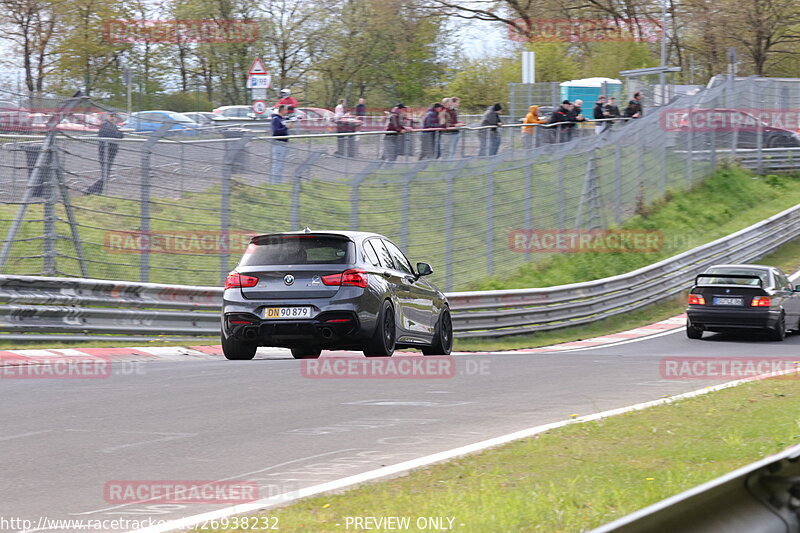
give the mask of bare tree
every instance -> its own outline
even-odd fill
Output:
[[[25,79],[25,86],[29,95],[40,95],[44,88],[45,79],[53,63],[56,59],[54,52],[54,43],[56,35],[56,29],[59,23],[57,1],[49,0],[0,0],[0,23],[5,28],[4,37],[12,42],[20,52]]]

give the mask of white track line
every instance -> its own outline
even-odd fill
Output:
[[[129,532],[130,533],[160,533],[191,528],[205,521],[216,520],[238,514],[251,513],[327,492],[338,490],[384,477],[407,473],[411,470],[423,467],[487,449],[568,425],[596,420],[673,402],[680,399],[695,397],[716,391],[737,386],[745,383],[797,372],[796,370],[785,370],[729,382],[669,397],[575,418],[533,427],[486,440],[351,476],[247,503],[170,521],[165,523]]]

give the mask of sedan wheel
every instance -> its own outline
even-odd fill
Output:
[[[379,314],[374,334],[370,344],[363,350],[366,357],[388,357],[392,355],[395,349],[396,337],[396,326],[393,307],[389,301],[384,301],[381,311]]]
[[[689,322],[687,320],[686,331],[687,337],[690,339],[701,339],[703,335],[703,329],[694,326]]]
[[[440,355],[449,355],[452,349],[453,337],[452,320],[449,310],[445,308],[442,312],[437,323],[433,344],[429,347],[422,347],[423,354],[427,356]]]
[[[771,340],[778,341],[783,341],[786,336],[786,331],[785,316],[782,314],[779,320],[775,327],[771,330],[770,335]]]
[[[227,360],[250,360],[254,358],[258,346],[254,343],[248,343],[232,337],[225,338],[223,334],[221,337],[222,351]]]

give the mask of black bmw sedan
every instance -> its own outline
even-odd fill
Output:
[[[690,339],[701,339],[704,331],[716,332],[740,330],[766,331],[772,339],[780,341],[785,338],[787,330],[800,330],[800,285],[795,287],[781,270],[775,267],[759,265],[742,264],[738,265],[716,265],[708,268],[704,273],[697,276],[688,298],[686,333]]]

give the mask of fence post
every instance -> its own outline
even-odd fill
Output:
[[[252,139],[254,132],[246,132],[243,136],[231,142],[226,140],[225,145],[225,152],[223,160],[221,188],[220,195],[220,240],[223,244],[223,248],[220,252],[220,281],[224,282],[229,270],[230,256],[230,208],[231,180],[234,170],[234,166],[238,163],[241,153]]]
[[[307,169],[311,167],[322,154],[322,152],[311,152],[304,162],[297,167],[294,174],[294,180],[292,186],[290,214],[290,230],[300,230],[300,217],[299,213],[300,207],[300,198],[302,190],[302,184],[303,174]]]
[[[416,164],[407,172],[403,176],[403,183],[401,203],[401,232],[400,241],[402,249],[407,251],[409,247],[410,237],[410,191],[411,183],[416,175],[427,166],[428,162],[421,162]]]
[[[45,167],[43,168],[44,174],[42,181],[42,193],[44,197],[43,237],[44,239],[43,259],[44,275],[56,275],[56,235],[55,222],[56,218],[55,211],[55,189],[53,181],[53,164],[52,148],[55,144],[55,140],[46,154],[46,158]]]
[[[453,253],[454,231],[454,178],[459,175],[462,169],[467,165],[468,159],[462,159],[449,171],[445,174],[445,195],[444,199],[445,203],[444,215],[445,219],[445,233],[444,237],[445,247],[444,259],[445,263],[445,291],[449,292],[453,290]]]
[[[615,150],[614,162],[615,174],[614,188],[615,204],[615,224],[618,225],[622,222],[623,202],[622,195],[622,176],[621,153],[621,147],[619,143],[615,143]]]
[[[139,233],[145,237],[144,242],[148,243],[140,253],[140,282],[150,282],[150,235],[151,231],[150,198],[151,160],[152,149],[159,140],[164,137],[175,122],[169,119],[154,132],[149,137],[142,145],[141,152],[141,175],[140,198],[140,224]]]
[[[524,225],[524,229],[528,231],[532,230],[533,223],[532,202],[532,163],[529,161],[525,168],[524,175]],[[531,258],[531,252],[527,251],[524,256],[526,262],[530,262]]]
[[[359,187],[363,181],[382,165],[382,161],[379,160],[370,164],[352,180],[351,185],[352,189],[351,194],[351,210],[350,229],[353,231],[358,231],[359,225],[360,203],[360,198]]]
[[[694,140],[693,129],[695,128],[689,127],[686,135],[687,141],[686,168],[686,177],[688,186],[691,187],[693,184],[693,172],[694,150]],[[690,114],[693,108],[694,107],[690,108]]]
[[[566,210],[565,202],[564,179],[564,157],[563,153],[559,155],[558,164],[558,192],[557,196],[558,206],[558,217],[559,229],[565,229],[565,208]]]

